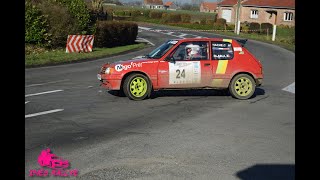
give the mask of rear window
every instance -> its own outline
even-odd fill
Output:
[[[229,60],[233,59],[234,55],[233,48],[232,49],[232,44],[229,42],[212,42],[212,59],[215,60]]]

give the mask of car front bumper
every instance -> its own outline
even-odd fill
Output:
[[[108,90],[120,90],[121,82],[121,80],[113,79],[106,79],[104,74],[97,74],[97,78],[100,82],[100,86],[101,86],[107,89]]]

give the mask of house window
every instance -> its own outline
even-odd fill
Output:
[[[284,15],[284,21],[292,21],[293,19],[293,13],[291,12],[285,12]]]
[[[258,10],[251,10],[250,18],[258,18]]]

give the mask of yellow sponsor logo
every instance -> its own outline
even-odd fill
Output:
[[[216,74],[225,74],[227,68],[228,62],[228,60],[219,60],[216,72]]]
[[[227,42],[232,43],[232,39],[223,39],[223,42]]]

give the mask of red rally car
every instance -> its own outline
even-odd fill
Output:
[[[187,38],[185,39],[175,39],[169,40],[145,56],[138,57],[130,60],[104,64],[97,76],[98,79],[103,87],[109,90],[116,90],[123,91],[128,98],[134,100],[142,100],[149,97],[153,90],[170,89],[190,89],[194,88],[199,89],[203,88],[222,89],[229,89],[230,94],[237,99],[247,99],[253,96],[256,87],[262,85],[263,73],[262,65],[244,46],[247,40],[242,40],[215,38]]]

